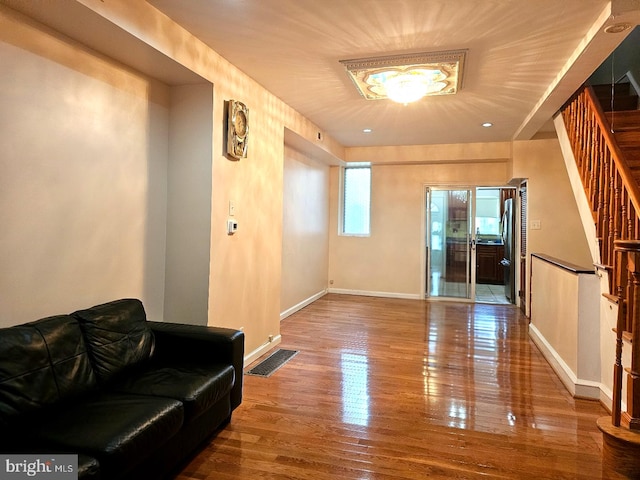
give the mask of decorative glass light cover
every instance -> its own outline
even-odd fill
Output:
[[[409,54],[402,55],[348,60],[339,61],[345,66],[350,77],[363,97],[368,100],[389,99],[401,103],[410,103],[426,96],[455,94],[461,88],[462,71],[466,50],[442,52]]]

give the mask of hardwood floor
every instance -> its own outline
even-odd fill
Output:
[[[234,413],[232,422],[182,470],[178,480],[231,479],[381,479],[461,478],[546,479],[601,478],[601,435],[596,426],[596,418],[607,414],[599,403],[572,398],[527,336],[527,321],[515,306],[401,300],[329,294],[283,321],[281,348],[299,349],[300,353],[270,378],[245,376],[244,402]]]

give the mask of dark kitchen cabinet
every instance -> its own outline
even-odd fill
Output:
[[[495,284],[499,285],[504,283],[504,268],[500,262],[504,256],[504,249],[503,245],[489,244],[480,244],[476,245],[476,283],[483,284]]]

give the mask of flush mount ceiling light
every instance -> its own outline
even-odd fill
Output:
[[[460,89],[462,77],[462,70],[466,54],[466,50],[409,54],[391,56],[346,60],[340,61],[345,67],[350,77],[363,97],[368,100],[388,99],[404,104],[416,101],[426,96],[455,94]]]

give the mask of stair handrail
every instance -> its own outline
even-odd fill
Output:
[[[600,242],[600,261],[609,272],[609,296],[612,300],[620,294],[620,289],[626,287],[626,279],[620,277],[620,269],[616,269],[616,256],[613,243],[617,240],[636,240],[640,234],[638,222],[640,211],[640,188],[634,180],[633,176],[592,87],[584,85],[565,105],[561,111],[578,168],[593,213]]]
[[[591,108],[596,112],[595,119],[604,137],[607,146],[623,181],[623,184],[636,211],[640,213],[640,188],[635,180],[627,163],[616,141],[610,124],[606,117],[602,108],[593,89],[590,85],[586,85],[585,91],[587,100]],[[616,115],[613,111],[611,115]]]
[[[561,111],[581,178],[589,199],[600,238],[600,254],[603,261],[609,261],[609,298],[618,305],[618,315],[616,323],[616,349],[613,380],[612,423],[616,427],[621,425],[621,418],[629,429],[640,430],[640,210],[640,190],[593,88],[586,85],[570,99]],[[623,366],[622,361],[623,336],[630,333],[631,363],[627,378],[627,412],[621,412]]]

